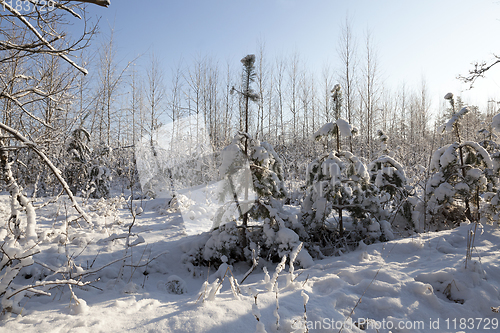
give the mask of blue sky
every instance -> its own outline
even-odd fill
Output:
[[[163,63],[166,75],[181,61],[188,64],[198,56],[212,56],[224,65],[228,60],[237,67],[242,57],[250,53],[257,53],[259,41],[263,41],[269,61],[280,55],[289,56],[297,52],[305,68],[320,75],[322,68],[327,64],[334,69],[339,67],[337,48],[342,22],[349,16],[358,44],[359,57],[362,57],[366,31],[370,29],[377,56],[381,77],[387,87],[394,89],[404,81],[408,87],[418,88],[423,77],[425,77],[435,109],[442,103],[442,97],[449,91],[462,96],[471,104],[484,104],[488,98],[500,98],[500,69],[492,70],[487,79],[479,81],[473,91],[467,91],[466,86],[455,79],[457,75],[466,73],[474,61],[491,59],[494,52],[500,54],[500,2],[493,0],[421,0],[417,1],[395,0],[330,1],[325,0],[183,0],[153,1],[112,0],[109,8],[89,7],[92,15],[101,16],[102,31],[107,33],[109,27],[114,27],[119,58],[128,61],[143,53],[142,61],[147,64],[148,52],[153,51]]]

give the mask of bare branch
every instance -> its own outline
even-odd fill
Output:
[[[58,50],[40,34],[40,33],[23,15],[12,6],[5,1],[1,1],[3,6],[23,23],[42,43],[50,50],[55,53],[63,59],[69,63],[69,64],[77,69],[85,75],[89,72],[84,68],[80,66],[64,54],[59,50]]]
[[[494,55],[495,59],[491,63],[487,64],[486,62],[479,63],[475,63],[473,69],[469,70],[469,74],[465,76],[460,75],[457,79],[461,80],[466,83],[470,83],[470,89],[474,87],[473,86],[475,82],[478,78],[484,78],[485,73],[498,63],[500,63],[500,56]]]
[[[95,273],[103,269],[104,268],[109,266],[117,262],[128,258],[132,256],[130,255],[128,255],[112,261],[96,269],[90,271],[86,271],[79,274],[72,276],[75,278],[82,276],[87,276]],[[155,258],[151,259],[154,260]],[[163,254],[162,252],[161,254]]]
[[[82,2],[94,4],[104,7],[108,7],[110,4],[110,0],[70,0],[68,1],[78,2]]]
[[[146,263],[138,265],[128,264],[130,265],[124,265],[124,266],[137,268],[146,266],[150,264],[153,261],[162,255],[167,254],[169,253],[168,249],[167,251],[164,251],[158,254],[154,257],[148,260]]]

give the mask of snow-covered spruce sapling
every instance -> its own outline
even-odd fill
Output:
[[[86,185],[89,180],[89,171],[88,164],[91,159],[91,150],[89,146],[90,138],[90,133],[82,127],[74,130],[71,135],[66,151],[69,156],[68,163],[64,170],[64,175],[72,192],[75,194],[79,191],[84,190]]]
[[[475,142],[464,142],[460,144],[456,142],[438,149],[432,157],[430,168],[433,173],[427,184],[428,207],[432,222],[435,224],[442,221],[450,226],[466,219],[470,221],[478,221],[480,208],[483,194],[495,189],[497,185],[497,177],[492,171],[494,167],[493,162],[485,149]],[[462,152],[462,158],[460,158],[460,147]]]
[[[215,213],[213,237],[207,243],[204,260],[217,261],[218,254],[209,249],[214,247],[220,234],[217,230],[226,224],[235,223],[242,220],[244,212],[248,210],[248,217],[254,222],[246,227],[242,225],[234,225],[230,228],[243,229],[247,246],[241,239],[234,239],[240,246],[240,250],[236,253],[226,254],[231,261],[244,259],[249,260],[252,248],[260,246],[262,257],[273,260],[279,260],[286,251],[292,251],[291,246],[286,249],[282,245],[281,233],[292,231],[298,237],[290,228],[300,228],[298,223],[293,224],[284,210],[282,200],[287,197],[283,176],[282,160],[271,145],[265,142],[261,142],[244,133],[238,133],[231,144],[222,151],[222,164],[219,172],[226,177],[220,190],[220,199],[226,203]],[[244,198],[247,187],[255,191],[255,196],[250,205],[245,199],[241,200],[239,198]],[[244,155],[244,145],[247,141],[248,145],[248,155]],[[246,181],[250,177],[250,182]]]
[[[378,130],[377,134],[381,145],[379,157],[377,158],[368,165],[368,169],[370,176],[370,182],[376,186],[379,191],[380,203],[381,207],[379,219],[379,223],[382,223],[382,220],[394,221],[398,214],[402,215],[408,222],[411,222],[413,206],[408,199],[412,187],[408,185],[406,175],[403,167],[394,157],[395,153],[388,149],[389,138],[382,130]],[[389,239],[394,238],[389,235]]]
[[[483,223],[493,222],[500,223],[500,187],[498,183],[494,187],[495,183],[489,182],[487,186],[487,191],[482,195],[483,204],[480,210],[480,222]],[[493,163],[493,175],[500,177],[500,145],[496,143],[493,139],[497,137],[495,134],[491,133],[493,130],[500,133],[500,114],[495,115],[489,127],[490,130],[482,129],[481,131],[486,132],[485,139],[478,144],[487,150]]]
[[[341,118],[342,98],[342,92],[341,85],[337,83],[331,91],[332,105],[336,121],[337,121]],[[335,125],[333,130],[336,138],[336,149],[338,153],[341,149],[341,144],[340,129],[338,123],[336,127]],[[326,147],[327,151],[329,151],[329,148],[327,143]],[[327,139],[326,139],[328,144],[328,142],[328,137]],[[347,135],[348,137],[351,135]]]
[[[334,200],[339,207],[338,211],[339,217],[339,231],[341,238],[344,232],[342,215],[344,198],[348,193],[342,194],[344,187],[341,180],[342,172],[341,167],[345,166],[336,155],[341,154],[340,149],[340,134],[350,137],[353,133],[353,128],[344,120],[340,118],[334,122],[328,123],[322,126],[313,136],[315,140],[319,140],[323,138],[327,138],[334,135],[338,137],[336,153],[326,153],[316,159],[308,165],[306,173],[306,185],[308,190],[308,194],[303,202],[302,211],[302,218],[310,230],[311,229],[324,228],[324,224],[332,208],[327,202]]]
[[[174,275],[169,276],[169,277],[165,283],[165,287],[166,291],[172,294],[183,294],[187,293],[187,289],[186,282],[181,278],[175,275]]]
[[[441,131],[444,132],[450,132],[453,130],[459,145],[461,144],[460,129],[460,120],[463,116],[469,112],[469,108],[467,107],[462,108],[460,111],[456,112],[455,107],[455,102],[454,97],[452,93],[448,93],[445,97],[445,99],[449,100],[452,112],[450,120],[442,126]],[[465,203],[465,215],[471,222],[472,220],[471,210],[469,204],[469,198],[465,197],[464,199]],[[463,151],[461,146],[459,146],[460,165],[462,169],[462,174],[465,179],[465,173],[464,162]]]
[[[462,108],[459,112],[454,112],[454,101],[451,93],[446,96],[452,107],[451,119],[439,129],[444,132],[453,130],[457,141],[442,147],[435,151],[431,159],[430,168],[433,173],[429,179],[426,187],[427,191],[426,195],[428,199],[427,207],[430,218],[430,223],[437,229],[448,228],[466,219],[472,222],[480,220],[483,200],[487,200],[496,191],[498,184],[498,169],[497,162],[492,160],[488,152],[476,142],[467,141],[462,143],[459,131],[459,121],[468,111],[467,107]]]
[[[378,189],[372,184],[366,167],[356,156],[349,152],[342,151],[326,153],[322,155],[309,164],[306,173],[306,181],[307,193],[301,208],[301,220],[307,233],[309,241],[315,243],[324,248],[329,247],[339,239],[344,239],[344,211],[348,211],[353,222],[360,227],[360,236],[366,233],[358,222],[365,221],[371,222],[371,216],[377,216],[380,212],[380,203],[377,197]],[[317,140],[325,136],[332,135],[334,128],[338,127],[341,135],[353,135],[353,128],[341,118],[334,123],[325,124],[314,136]],[[328,225],[330,215],[334,209],[337,213],[337,232]]]
[[[230,93],[234,95],[235,91],[243,96],[245,102],[244,123],[245,127],[244,132],[247,136],[244,141],[244,147],[243,151],[245,156],[248,156],[249,134],[249,101],[256,101],[259,99],[259,95],[252,89],[251,85],[255,80],[256,76],[255,63],[255,54],[250,54],[241,59],[241,63],[243,64],[242,81],[242,91],[237,90],[233,85]],[[243,227],[246,228],[248,221],[248,216],[247,211],[242,211]],[[246,202],[249,198],[249,187],[247,186],[244,191],[245,193],[244,199]],[[246,238],[243,238],[243,244],[246,248]],[[248,175],[244,174],[247,179],[246,183],[248,183]],[[240,125],[244,120],[240,119]]]
[[[89,180],[86,187],[85,193],[92,198],[97,199],[104,198],[108,198],[110,193],[110,183],[112,179],[111,172],[110,168],[106,165],[107,161],[112,155],[112,148],[103,143],[97,147],[93,150],[93,154],[92,163],[89,168]]]
[[[221,225],[210,233],[210,237],[204,245],[201,251],[194,255],[202,258],[192,257],[192,264],[213,265],[217,268],[222,264],[222,258],[224,257],[228,258],[229,265],[243,256],[243,250],[241,244],[241,237],[236,222],[232,221]]]

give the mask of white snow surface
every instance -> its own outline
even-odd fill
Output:
[[[307,269],[295,269],[295,283],[287,285],[288,274],[286,268],[278,277],[280,332],[303,332],[304,304],[307,303],[307,322],[310,332],[338,332],[343,324],[344,332],[494,332],[500,318],[491,308],[500,306],[500,231],[498,227],[479,225],[475,239],[475,251],[466,269],[464,263],[468,233],[473,229],[473,224],[464,224],[453,230],[420,234],[411,238],[360,246],[356,251],[340,256],[317,260]],[[182,261],[182,245],[190,244],[203,236],[187,236],[180,212],[164,211],[164,199],[135,201],[144,210],[136,219],[132,232],[144,238],[145,242],[132,248],[132,262],[138,263],[167,251],[145,267],[125,267],[122,279],[118,280],[121,260],[105,268],[83,281],[101,279],[89,287],[73,289],[80,304],[76,305],[67,287],[53,288],[50,296],[32,296],[21,301],[22,314],[11,315],[0,322],[0,332],[203,332],[224,333],[265,331],[276,332],[276,293],[268,290],[269,277],[264,271],[275,272],[276,265],[261,259],[259,265],[241,286],[242,294],[237,298],[233,295],[227,276],[218,291],[214,268],[195,267],[188,271]],[[95,229],[70,227],[68,247],[60,244],[66,215],[57,212],[57,204],[37,211],[37,229],[41,253],[34,256],[34,260],[56,268],[67,260],[65,253],[74,254],[75,264],[82,270],[100,267],[123,256],[125,239],[108,236],[126,233],[132,219],[125,205],[113,214],[93,213]],[[45,271],[42,266],[35,264],[26,269],[32,276],[20,281],[34,284],[34,277]],[[361,330],[352,324],[356,322],[386,323],[386,328]],[[5,221],[9,210],[6,192],[0,194],[0,217]],[[239,282],[249,266],[238,264],[231,269]],[[459,327],[461,320],[474,319],[479,328],[471,329]],[[281,232],[279,237],[290,238],[292,233]],[[387,220],[374,227],[387,228]],[[199,298],[200,292],[207,290],[207,296]],[[389,322],[395,326],[394,330],[386,329]],[[412,329],[396,329],[400,324]],[[252,295],[258,292],[257,305]]]
[[[345,120],[341,118],[337,119],[336,123],[342,136],[346,137],[350,137],[351,136],[352,126]]]

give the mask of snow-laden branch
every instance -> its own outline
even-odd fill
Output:
[[[318,131],[313,134],[313,139],[318,140],[323,137],[330,136],[339,131],[342,136],[346,137],[350,137],[357,134],[357,129],[351,125],[345,120],[340,118],[333,122],[327,123],[322,126]]]
[[[56,49],[50,42],[46,40],[38,30],[38,29],[33,26],[24,15],[23,15],[13,6],[6,1],[0,0],[0,2],[4,8],[10,12],[26,26],[38,39],[44,45],[51,51],[59,56],[71,65],[77,69],[85,75],[89,73],[85,68],[80,66],[63,53],[63,51]],[[109,5],[109,0],[103,0],[105,1],[98,0],[93,1],[83,1],[85,2],[89,2],[104,6]]]
[[[71,280],[66,280],[44,281],[38,281],[35,283],[31,285],[25,286],[14,291],[14,292],[10,293],[6,296],[6,300],[11,298],[17,294],[22,292],[25,291],[39,287],[42,287],[50,285],[75,285],[81,287],[88,285],[93,281],[91,281],[83,282],[70,279]]]
[[[103,269],[115,263],[128,258],[132,256],[131,255],[127,255],[127,256],[116,259],[98,268],[90,270],[86,270],[80,273],[76,274],[72,274],[71,276],[73,279],[86,277],[90,275],[94,274]],[[54,274],[52,275],[59,274],[71,274],[67,267],[59,268],[52,267],[44,263],[36,261],[33,261],[37,264],[53,272]]]
[[[26,110],[21,102],[16,98],[10,95],[4,91],[0,93],[0,98],[3,97],[8,99],[15,103],[22,111],[28,115],[28,116],[44,125],[46,127],[52,130],[55,130],[55,128],[48,124],[42,119],[34,115],[30,112]]]
[[[9,133],[13,135],[15,138],[31,148],[44,162],[49,168],[62,186],[64,190],[68,195],[74,207],[89,224],[92,225],[91,219],[83,210],[79,205],[76,200],[67,183],[61,175],[61,172],[48,158],[38,147],[34,142],[32,142],[26,138],[18,131],[0,122],[0,128]]]
[[[470,108],[468,107],[463,107],[460,111],[453,114],[450,119],[446,123],[439,127],[437,131],[440,133],[451,132],[454,128],[455,124],[465,115],[470,112]]]

